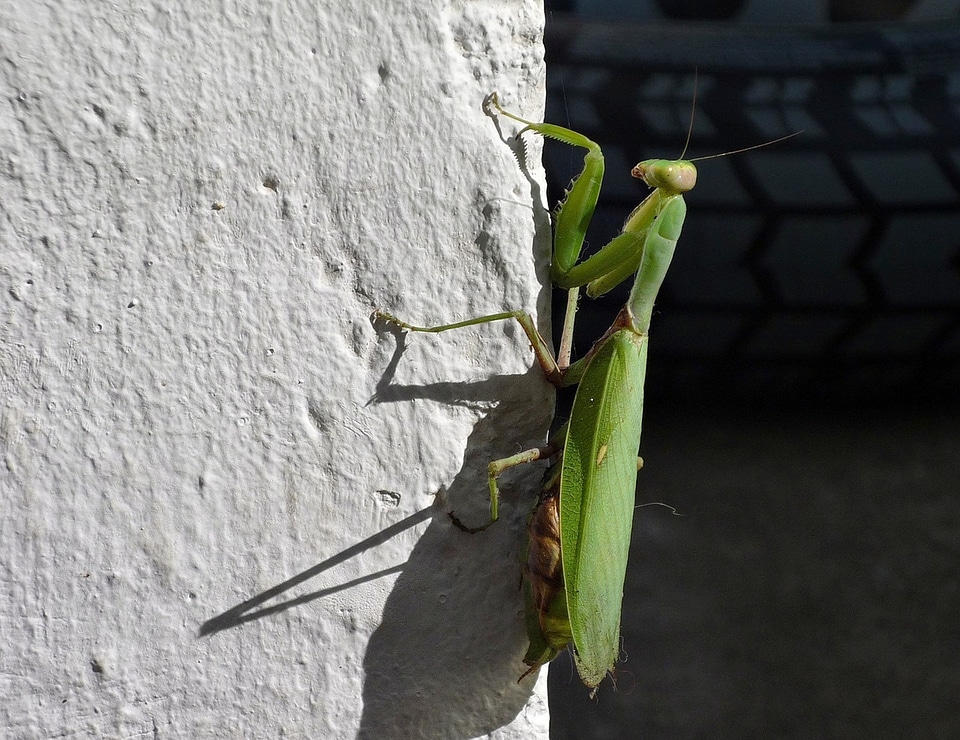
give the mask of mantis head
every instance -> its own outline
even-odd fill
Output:
[[[631,171],[632,176],[642,180],[651,188],[659,188],[671,194],[680,194],[690,191],[696,185],[697,173],[696,167],[689,161],[677,160],[652,159],[640,162]]]

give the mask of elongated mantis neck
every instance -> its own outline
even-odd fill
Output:
[[[654,303],[670,264],[685,216],[686,208],[682,195],[695,187],[697,176],[696,168],[691,162],[683,160],[647,160],[636,165],[631,172],[633,176],[643,180],[646,184],[656,189],[652,197],[643,203],[628,220],[628,226],[635,220],[647,223],[650,231],[645,242],[643,254],[626,307],[631,329],[641,335],[647,335],[651,321]],[[650,210],[656,213],[645,212],[645,207]]]
[[[655,301],[672,259],[676,242],[674,240],[658,239],[656,244],[648,240],[641,265],[637,273],[626,307],[631,319],[631,327],[637,334],[646,335],[649,330]],[[686,211],[682,196],[673,196]]]

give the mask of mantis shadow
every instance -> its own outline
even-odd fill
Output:
[[[294,608],[347,589],[401,571],[403,566],[397,566],[364,576],[333,587],[320,590],[268,606],[262,606],[267,602],[345,561],[383,543],[402,532],[431,517],[431,509],[427,508],[413,514],[334,556],[323,561],[235,606],[203,623],[198,632],[198,637],[206,637],[231,628]]]
[[[520,586],[520,553],[525,532],[525,518],[543,470],[537,465],[506,478],[500,521],[485,532],[471,536],[455,528],[446,514],[453,506],[470,521],[481,522],[488,514],[486,468],[490,458],[513,450],[504,440],[504,429],[518,430],[517,442],[531,441],[530,396],[543,381],[536,367],[524,375],[501,376],[476,383],[441,383],[422,386],[391,386],[389,368],[373,402],[390,402],[432,397],[446,403],[482,406],[495,397],[509,401],[492,410],[476,424],[467,445],[463,467],[447,489],[438,491],[433,505],[415,512],[363,540],[203,622],[197,636],[206,637],[303,606],[386,576],[399,575],[385,603],[381,622],[370,637],[363,661],[363,709],[358,737],[470,738],[484,735],[510,723],[527,704],[536,679],[531,676],[518,685],[526,643]],[[382,545],[426,521],[430,522],[404,563],[321,589],[284,599],[285,594],[354,557]],[[473,708],[463,706],[467,696]]]
[[[374,398],[379,403],[429,397],[450,404],[476,404],[489,397],[502,402],[484,414],[469,437],[462,468],[446,490],[438,492],[433,520],[415,545],[386,602],[381,622],[370,638],[364,660],[363,714],[359,737],[471,738],[486,735],[513,721],[528,703],[537,677],[517,681],[525,667],[522,659],[527,646],[520,586],[520,559],[527,515],[544,472],[542,466],[524,466],[503,478],[500,518],[494,526],[473,536],[455,528],[446,514],[452,508],[468,522],[481,524],[489,515],[487,495],[487,465],[490,460],[542,441],[551,414],[530,413],[530,399],[548,386],[536,365],[523,375],[498,376],[481,382],[398,386],[390,383],[395,362],[390,363]],[[404,343],[398,341],[398,357]]]
[[[370,638],[364,659],[363,714],[358,737],[469,738],[488,735],[513,721],[527,705],[536,682],[536,674],[517,682],[525,667],[522,660],[527,646],[519,562],[526,533],[526,518],[540,488],[543,466],[522,466],[501,478],[500,520],[485,531],[470,535],[456,528],[446,514],[452,509],[467,524],[482,524],[489,516],[487,463],[545,442],[554,403],[535,403],[552,389],[536,363],[524,375],[502,375],[478,382],[441,382],[419,385],[399,385],[392,382],[407,341],[407,333],[393,330],[398,345],[367,405],[428,399],[483,410],[467,442],[462,468],[446,491],[438,491],[432,522],[418,540],[385,603],[382,621]],[[493,116],[501,140],[510,147],[530,188],[536,244],[550,244],[551,225],[548,211],[542,207],[542,185],[528,172],[526,146],[518,137],[504,138],[498,117]],[[506,322],[518,342],[528,343],[517,324]],[[537,262],[541,280],[547,279],[548,261]],[[483,236],[477,247],[485,250]]]

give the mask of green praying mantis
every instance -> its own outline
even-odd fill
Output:
[[[582,172],[572,182],[555,215],[551,280],[569,291],[560,346],[556,359],[536,328],[532,315],[517,310],[433,327],[414,326],[379,310],[374,316],[411,331],[436,333],[495,321],[516,319],[523,329],[548,380],[558,387],[578,385],[569,421],[543,446],[489,463],[490,521],[479,527],[466,527],[451,513],[455,525],[472,533],[485,529],[498,519],[498,476],[511,467],[541,459],[552,459],[528,525],[529,537],[523,570],[529,647],[520,681],[572,644],[577,670],[592,696],[605,676],[613,671],[620,649],[620,620],[636,490],[648,340],[654,301],[669,267],[687,211],[683,194],[695,187],[697,172],[691,161],[646,160],[633,167],[632,174],[654,189],[628,217],[620,234],[594,254],[578,263],[586,232],[596,206],[604,172],[604,159],[600,147],[586,136],[554,124],[531,122],[503,109],[495,92],[483,102],[488,114],[505,116],[524,125],[517,137],[528,131],[586,150]],[[570,363],[574,319],[581,287],[592,298],[606,293],[635,274],[629,298],[609,329],[582,359]]]

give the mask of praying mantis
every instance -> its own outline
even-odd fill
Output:
[[[646,160],[633,167],[632,174],[654,189],[628,217],[620,234],[594,254],[578,263],[586,232],[597,203],[604,172],[604,159],[600,147],[586,136],[555,124],[532,122],[504,110],[494,92],[483,103],[489,115],[501,115],[524,125],[517,137],[529,131],[587,151],[582,172],[572,182],[555,214],[551,276],[554,283],[569,291],[559,351],[556,358],[537,330],[531,314],[512,310],[434,327],[415,326],[379,310],[374,316],[410,331],[435,333],[502,320],[516,320],[521,325],[547,378],[557,387],[578,386],[569,421],[543,446],[489,463],[490,520],[480,527],[467,527],[451,513],[455,525],[469,532],[483,531],[498,519],[498,476],[511,467],[541,459],[552,459],[528,525],[529,539],[523,571],[529,647],[520,681],[572,644],[576,669],[593,696],[604,677],[613,670],[619,654],[622,597],[631,536],[640,443],[649,328],[654,302],[670,264],[687,209],[682,195],[694,187],[698,171],[689,160]],[[583,358],[571,363],[572,334],[580,288],[592,298],[603,294],[635,275],[629,298],[609,329]]]

